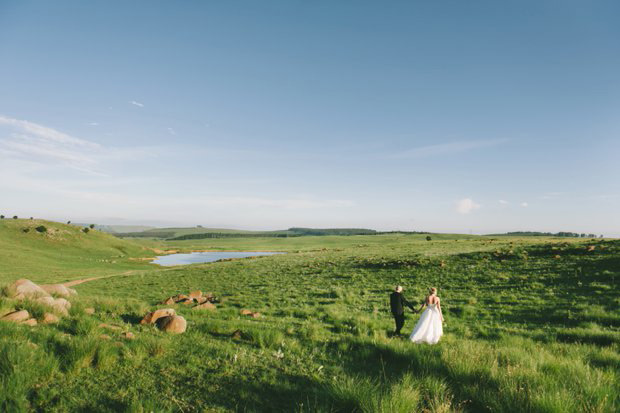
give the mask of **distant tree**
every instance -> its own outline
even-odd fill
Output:
[[[95,228],[95,224],[90,224],[89,227],[90,229],[94,229]]]
[[[31,217],[30,216],[30,220],[33,220],[35,218]]]
[[[430,236],[426,236],[426,240],[429,241],[433,240],[431,239],[433,238],[429,235]]]
[[[67,220],[67,224],[71,224],[71,223],[70,219],[68,222]]]
[[[85,228],[82,228],[82,231],[85,233],[87,233],[91,230],[87,227],[83,227]]]
[[[197,225],[197,228],[203,228],[203,226],[201,225]]]
[[[604,237],[602,233],[599,237],[599,238],[603,238]]]
[[[18,219],[18,216],[16,215],[12,217],[14,218],[12,219]]]
[[[6,217],[4,215],[0,215],[0,219],[4,219]]]
[[[585,238],[586,236],[586,234],[585,233],[581,233],[580,236],[581,238]]]
[[[42,233],[47,232],[47,228],[45,226],[41,225],[37,227],[36,226],[35,230],[40,233]]]
[[[27,233],[30,231],[30,228],[24,228],[23,227],[22,232]]]

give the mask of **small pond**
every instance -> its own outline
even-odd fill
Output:
[[[253,252],[237,251],[218,251],[214,252],[203,252],[181,253],[159,256],[151,262],[162,266],[171,266],[213,262],[224,259],[235,258],[244,258],[258,256],[266,256],[280,254],[285,254],[282,252],[263,252],[257,251]]]

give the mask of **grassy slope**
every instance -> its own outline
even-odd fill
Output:
[[[616,280],[620,275],[620,243],[597,241],[595,251],[587,252],[583,241],[548,239],[447,239],[428,242],[422,237],[377,236],[373,237],[311,237],[274,244],[274,240],[217,240],[190,243],[191,248],[260,249],[280,249],[298,252],[277,256],[168,269],[156,269],[137,275],[100,280],[77,286],[80,296],[74,304],[71,317],[55,327],[2,326],[0,333],[0,369],[6,378],[0,391],[0,406],[53,411],[364,411],[368,412],[459,411],[611,412],[619,409],[620,293]],[[393,323],[386,309],[387,292],[397,283],[405,285],[407,297],[418,302],[429,285],[439,286],[446,317],[445,336],[437,346],[412,345],[405,340],[387,337]],[[179,305],[176,310],[188,319],[188,333],[171,337],[136,323],[146,310],[166,296],[195,289],[213,292],[223,300],[216,313],[198,313]],[[135,341],[121,342],[116,331],[111,341],[99,339],[101,321],[121,325],[139,336]],[[239,317],[241,307],[260,311],[264,316],[258,320]],[[85,305],[94,305],[98,312],[92,317],[82,312]],[[410,315],[404,329],[411,331],[416,317]],[[237,328],[244,333],[239,341],[229,337]],[[187,246],[186,242],[176,242],[169,247]],[[13,304],[0,301],[0,309]]]
[[[20,278],[27,278],[37,282],[60,282],[72,279],[103,275],[135,269],[147,268],[146,264],[128,260],[129,256],[136,257],[153,255],[153,251],[148,251],[136,244],[99,231],[82,232],[80,227],[42,220],[13,219],[0,220],[0,283]],[[49,230],[44,233],[37,232],[35,228],[42,225]],[[22,230],[29,229],[27,233]]]

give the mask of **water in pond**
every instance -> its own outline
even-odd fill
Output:
[[[164,266],[170,266],[190,264],[212,262],[223,259],[234,258],[244,258],[256,256],[265,256],[279,254],[284,254],[281,252],[254,252],[232,251],[220,251],[216,252],[204,252],[182,253],[168,255],[162,256],[158,256],[152,263]]]

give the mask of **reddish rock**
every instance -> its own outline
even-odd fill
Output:
[[[216,306],[213,304],[209,302],[205,302],[205,303],[197,305],[194,308],[193,306],[193,310],[207,310],[214,311],[216,310]]]
[[[177,302],[178,304],[191,305],[195,303],[194,299],[188,298],[181,301]]]
[[[149,313],[141,320],[140,324],[152,324],[156,322],[159,318],[170,316],[175,316],[176,314],[175,310],[170,308],[166,309],[160,309],[153,312]]]
[[[246,309],[242,309],[240,312],[241,315],[248,315],[250,316],[254,313],[251,311]]]
[[[167,305],[172,305],[176,303],[175,299],[172,297],[170,297],[168,298],[160,303],[160,304]]]
[[[85,308],[84,311],[85,314],[92,315],[95,313],[95,309],[91,307],[87,307],[89,308]]]
[[[171,297],[175,300],[174,301],[178,303],[178,302],[183,301],[189,299],[189,296],[188,296],[184,294],[178,294],[178,295]]]
[[[30,298],[43,297],[51,295],[40,287],[31,281],[26,279],[21,279],[16,281],[11,285],[9,286],[8,290],[12,292],[12,296],[18,299]]]
[[[258,312],[255,312],[250,315],[254,318],[260,318],[261,316],[262,315]]]
[[[202,296],[204,297],[200,297],[196,299],[195,299],[198,304],[202,304],[210,301],[208,297]]]
[[[202,291],[196,290],[198,291],[193,291],[189,293],[189,298],[191,298],[193,299],[202,297]]]
[[[35,318],[31,318],[25,321],[21,322],[21,324],[29,325],[30,326],[36,326],[38,323],[36,319]]]
[[[593,245],[591,245],[587,247],[587,251],[589,252],[594,251],[596,247]]]
[[[18,311],[15,311],[5,315],[1,318],[0,317],[0,321],[15,322],[22,322],[27,320],[31,317],[30,316],[29,312],[26,310],[22,310]]]
[[[106,334],[101,334],[99,337],[100,339],[105,340],[111,340],[111,336],[110,336]]]
[[[61,284],[51,284],[49,285],[41,285],[40,287],[48,293],[56,295],[63,297],[68,298],[73,295],[77,295],[77,292],[73,289],[67,287]]]
[[[181,316],[173,316],[168,316],[157,319],[157,327],[161,330],[166,332],[171,333],[179,334],[185,332],[187,324],[185,319]]]
[[[121,337],[127,340],[133,340],[135,339],[135,335],[131,332],[123,332],[121,335]]]
[[[51,313],[44,313],[44,316],[42,322],[44,324],[53,324],[59,322],[59,317]]]

